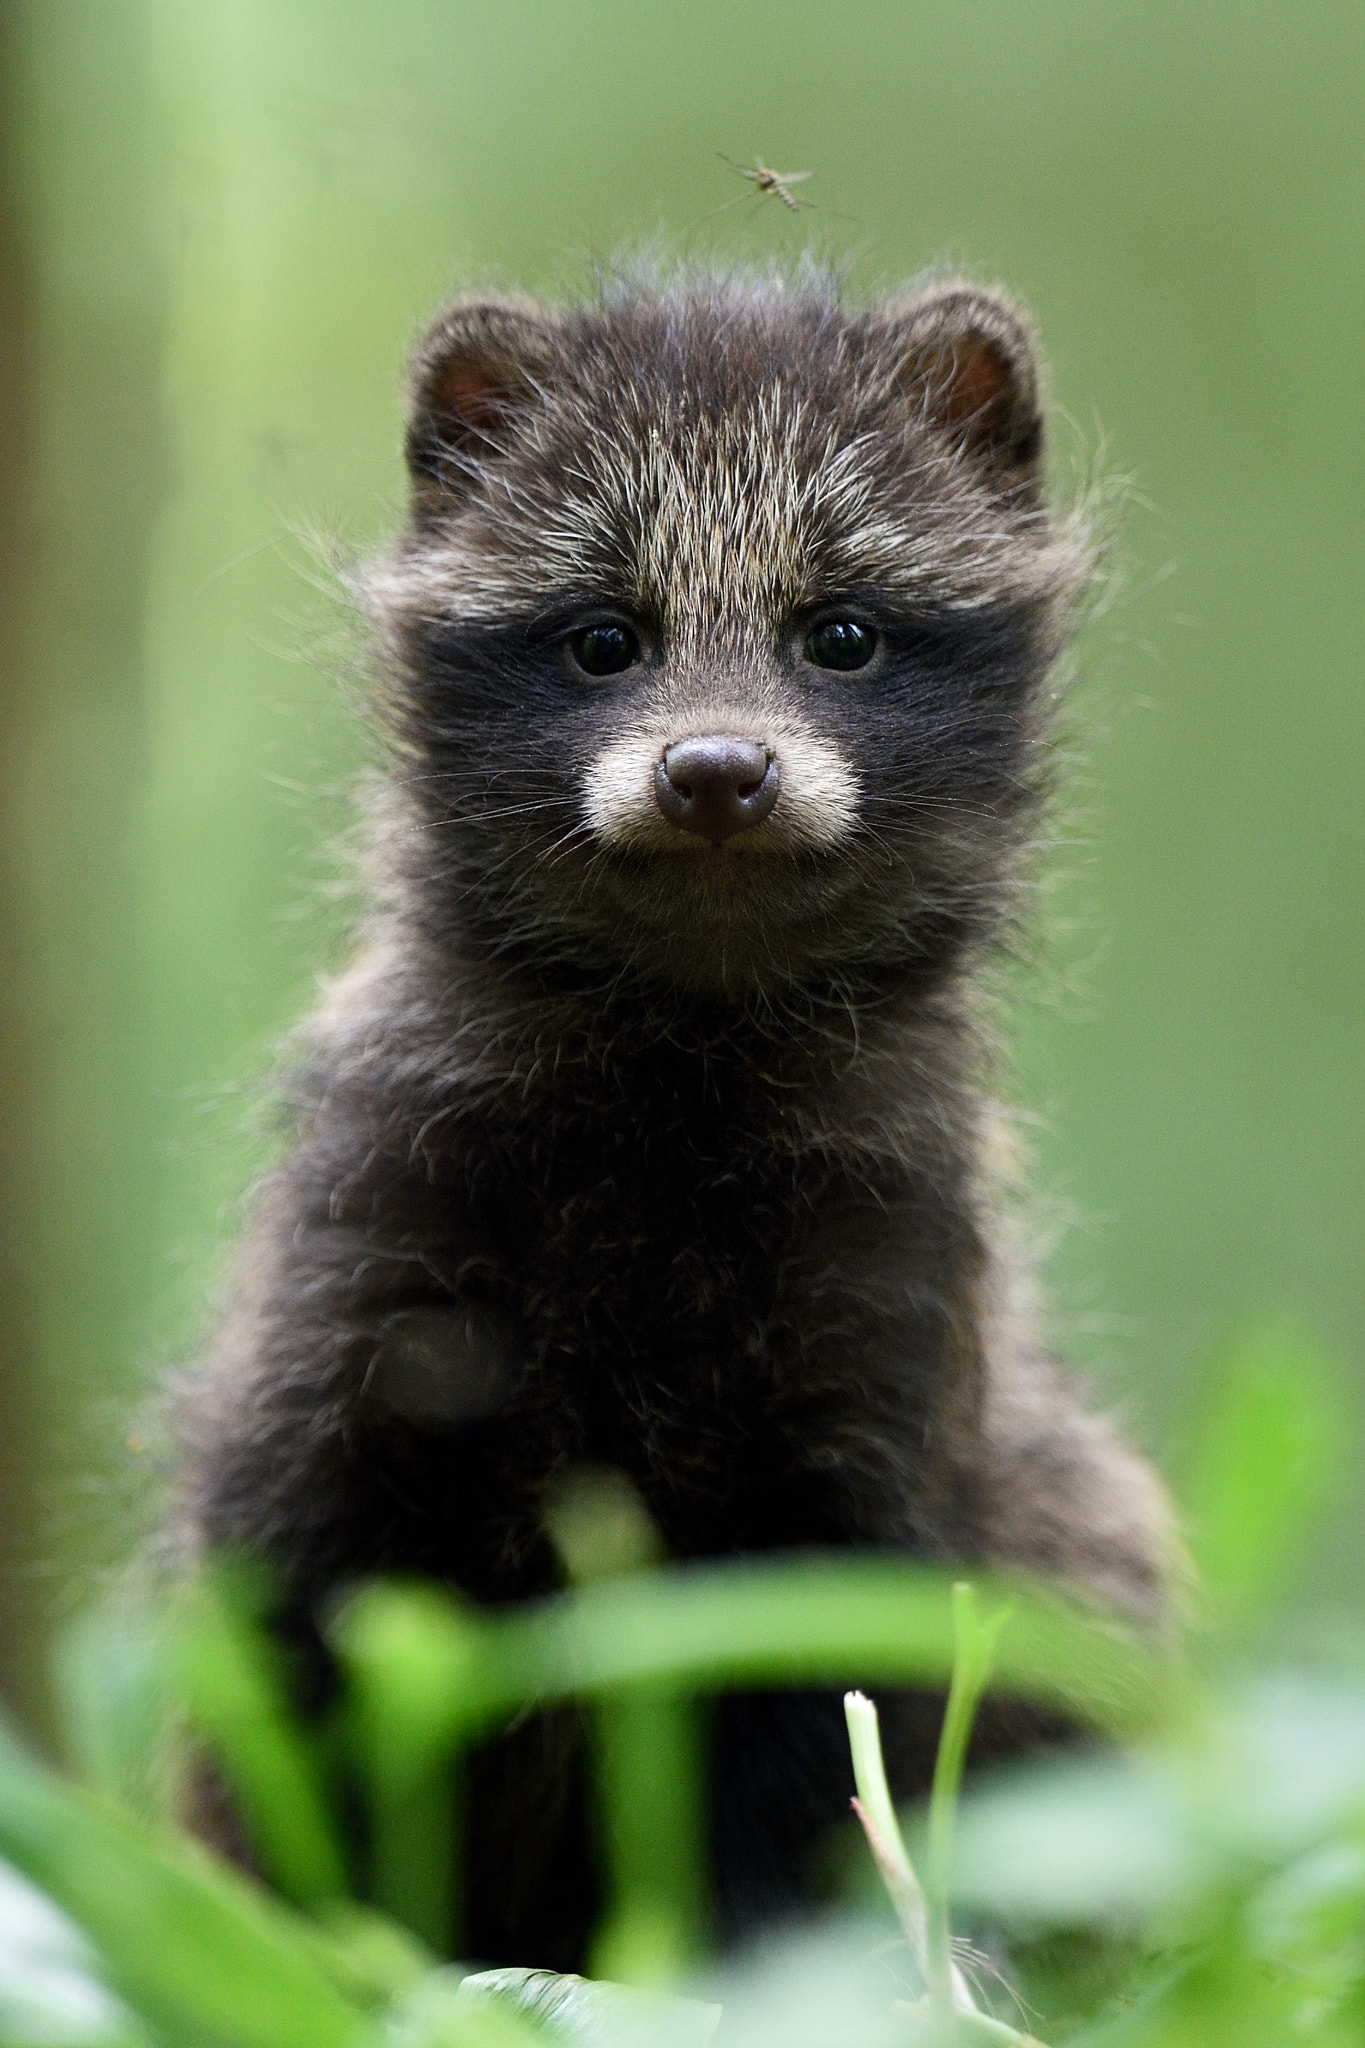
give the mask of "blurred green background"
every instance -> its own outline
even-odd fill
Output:
[[[253,1083],[345,931],[330,852],[360,748],[336,679],[350,656],[307,537],[322,532],[362,549],[399,516],[398,376],[407,339],[450,284],[493,278],[570,290],[593,261],[650,238],[720,259],[825,248],[861,288],[947,256],[1014,287],[1037,311],[1052,369],[1059,479],[1091,464],[1133,483],[1110,604],[1083,641],[1076,801],[1051,870],[1038,963],[1021,977],[1015,1091],[1029,1108],[1062,1347],[1172,1460],[1211,1345],[1250,1317],[1289,1313],[1358,1371],[1365,1349],[1362,1267],[1362,632],[1362,23],[1352,4],[872,4],[355,0],[10,0],[1,25],[0,374],[3,916],[2,1341],[3,1684],[30,1713],[41,1707],[34,1642],[113,1560],[155,1489],[136,1397],[203,1327],[240,1192],[262,1147],[252,1128]],[[1312,1565],[1320,1607],[1365,1593],[1365,1489],[1358,1487]],[[814,171],[807,213],[747,199],[716,153]]]

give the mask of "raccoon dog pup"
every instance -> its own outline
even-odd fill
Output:
[[[337,1586],[374,1571],[433,1573],[483,1602],[535,1595],[558,1583],[544,1503],[564,1472],[586,1463],[628,1474],[673,1558],[846,1544],[1043,1569],[1143,1617],[1161,1605],[1163,1507],[1147,1469],[1074,1400],[1032,1331],[993,1180],[1000,1152],[975,980],[1009,918],[1047,764],[1048,679],[1089,561],[1040,491],[1042,420],[1029,328],[1005,298],[953,280],[850,310],[828,284],[735,276],[618,288],[568,309],[478,296],[448,306],[415,350],[407,437],[411,521],[360,586],[378,637],[389,750],[365,946],[308,1026],[296,1079],[297,1143],[264,1186],[216,1355],[190,1394],[182,1511],[195,1544],[226,1543],[267,1559],[297,1637]],[[480,1753],[470,1775],[469,1954],[563,1969],[579,1964],[596,1903],[574,1722],[534,1719]],[[712,1846],[721,1933],[741,1935],[809,1897],[812,1851],[851,1790],[837,1711],[819,1695],[729,1700],[716,1719]],[[904,1795],[926,1782],[938,1717],[907,1699],[891,1731],[891,1766]],[[996,1746],[1028,1738],[1001,1707]]]

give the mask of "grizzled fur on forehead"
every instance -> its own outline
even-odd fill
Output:
[[[799,608],[866,585],[909,607],[1019,606],[1045,615],[1074,594],[1087,566],[1074,535],[1056,530],[1028,477],[985,482],[979,464],[930,418],[931,380],[907,388],[906,363],[919,296],[846,312],[831,287],[724,279],[652,294],[627,293],[555,314],[536,308],[521,396],[496,440],[442,452],[447,489],[430,495],[398,553],[370,572],[370,600],[388,625],[532,613],[573,593],[623,604],[652,620],[672,652],[687,659],[730,639],[737,622],[773,629]],[[441,347],[439,321],[424,350]]]

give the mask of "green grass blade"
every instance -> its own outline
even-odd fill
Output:
[[[670,1983],[700,1946],[708,1885],[700,1830],[704,1800],[697,1709],[674,1689],[645,1684],[601,1692],[589,1707],[599,1839],[605,1862],[606,1909],[593,1944],[593,1974],[620,1983],[661,1986]],[[638,1493],[623,1473],[579,1467],[551,1494],[546,1525],[571,1585],[609,1582],[614,1586],[658,1563],[662,1547]]]
[[[992,1668],[1001,1633],[1013,1610],[1003,1607],[988,1620],[982,1620],[975,1588],[964,1581],[953,1586],[954,1661],[930,1794],[928,1821],[928,1973],[930,1996],[944,2025],[958,2000],[952,1960],[949,1896],[956,1809],[972,1726]]]
[[[274,1663],[271,1643],[258,1623],[259,1591],[239,1569],[220,1563],[183,1590],[169,1640],[172,1666],[190,1726],[203,1739],[222,1772],[262,1870],[286,1898],[308,1909],[343,1896],[348,1890],[344,1858],[330,1818],[315,1755],[286,1704],[282,1678]]]
[[[479,1728],[478,1706],[490,1692],[485,1653],[489,1626],[435,1587],[375,1585],[361,1589],[340,1614],[330,1639],[350,1682],[349,1730],[364,1778],[369,1803],[371,1850],[370,1888],[376,1903],[439,1953],[453,1953],[458,1923],[458,1784],[455,1760],[463,1741]]]
[[[97,1960],[82,1932],[11,1865],[0,1859],[0,2045],[49,2043],[56,2048],[150,2048],[147,2035],[133,2013],[110,1994]]]
[[[63,1633],[57,1644],[54,1679],[65,1757],[86,1785],[147,1820],[167,1819],[173,1802],[175,1777],[171,1733],[171,1702],[164,1630],[147,1610],[132,1610],[119,1605],[89,1611]]]
[[[393,1723],[417,1731],[427,1752],[495,1726],[529,1701],[547,1704],[631,1685],[664,1685],[690,1695],[730,1686],[944,1684],[952,1675],[954,1648],[950,1574],[881,1555],[840,1560],[813,1554],[794,1560],[749,1559],[625,1576],[523,1607],[475,1617],[433,1587],[414,1594],[378,1585],[363,1589],[341,1612],[333,1637],[343,1661],[352,1662],[361,1640],[374,1636],[375,1652],[365,1656],[367,1686],[394,1690]],[[995,1664],[998,1689],[1047,1704],[1100,1729],[1127,1732],[1167,1720],[1179,1710],[1187,1681],[1172,1659],[1122,1625],[1043,1589],[981,1578],[981,1597],[1011,1603],[1016,1613]],[[422,1603],[421,1681],[403,1676],[414,1599]]]
[[[624,1983],[662,1986],[671,1982],[702,1945],[707,1878],[701,1824],[704,1801],[698,1719],[694,1703],[672,1692],[637,1687],[598,1698],[592,1713],[595,1782],[606,1867],[607,1912],[594,1946],[593,1975]]]
[[[85,1930],[101,1957],[111,1988],[177,2048],[362,2048],[374,2038],[362,2016],[341,1998],[309,1954],[307,1928],[294,1932],[287,1912],[189,1842],[160,1837],[81,1789],[65,1785],[32,1761],[13,1738],[0,1727],[0,1852],[44,1891]]]
[[[951,1676],[954,1650],[950,1575],[883,1557],[833,1561],[815,1554],[800,1560],[728,1562],[621,1580],[497,1619],[489,1672],[508,1688],[500,1707],[537,1693],[556,1698],[635,1680],[668,1680],[693,1691],[724,1685],[942,1683]],[[1130,1632],[1060,1598],[981,1581],[983,1593],[1014,1602],[1018,1612],[996,1668],[1000,1688],[1045,1702],[1104,1728],[1141,1725],[1165,1712],[1174,1678],[1170,1665]]]

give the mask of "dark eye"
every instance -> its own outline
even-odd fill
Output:
[[[823,668],[841,671],[853,671],[864,667],[871,661],[877,645],[877,635],[872,629],[855,620],[843,618],[825,620],[813,628],[806,638],[804,652],[808,661]]]
[[[574,660],[587,674],[599,677],[620,673],[635,664],[640,655],[640,644],[637,636],[629,627],[616,623],[608,622],[587,627],[572,635],[570,645]]]

